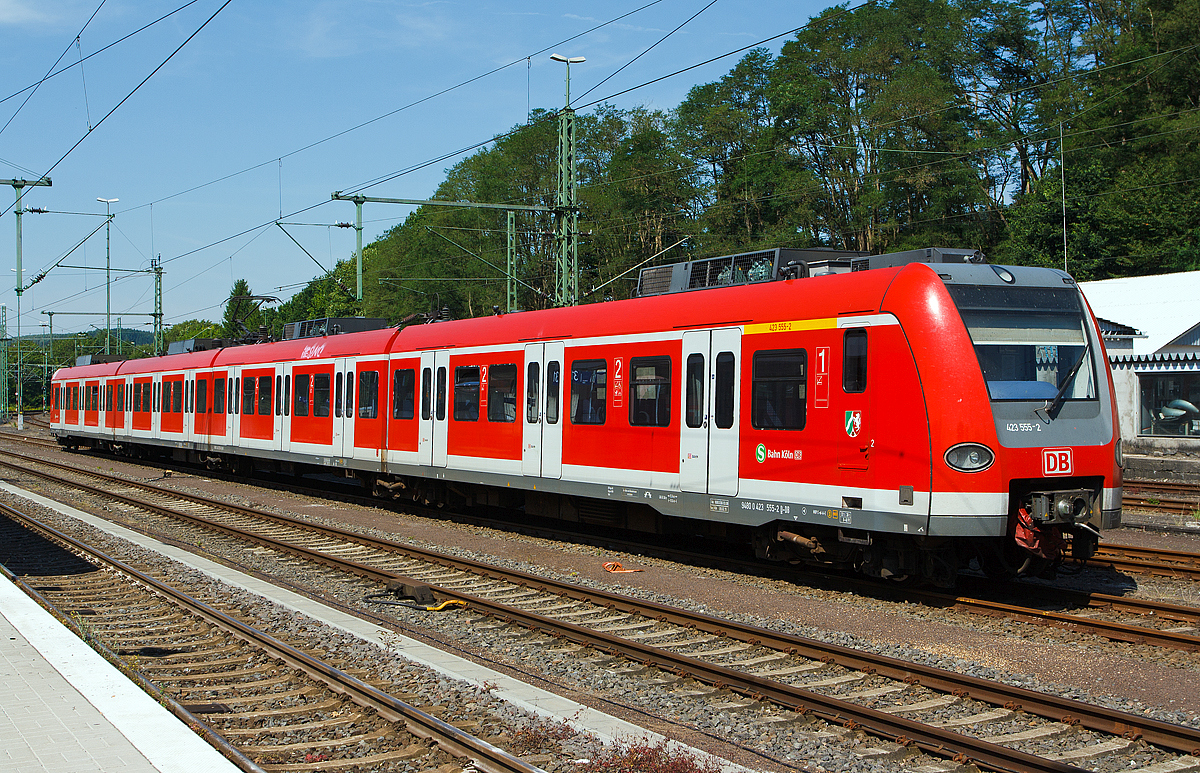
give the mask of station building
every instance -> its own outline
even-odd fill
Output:
[[[1080,283],[1081,288],[1100,324],[1114,378],[1121,433],[1127,453],[1156,457],[1186,457],[1200,463],[1200,270],[1162,275],[1124,278]]]

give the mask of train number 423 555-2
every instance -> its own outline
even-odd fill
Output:
[[[1033,423],[1008,423],[1005,428],[1010,432],[1040,432],[1042,428],[1038,425]]]

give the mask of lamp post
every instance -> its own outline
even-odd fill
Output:
[[[574,112],[570,106],[570,65],[585,62],[585,57],[569,57],[556,53],[551,55],[552,60],[566,64],[566,78],[565,105],[559,116],[558,181],[556,203],[556,239],[558,250],[556,258],[556,280],[555,301],[557,306],[575,306],[578,301],[578,276],[577,221],[578,217],[575,157],[576,153]]]
[[[98,197],[97,201],[106,203],[106,215],[107,219],[106,226],[106,321],[105,354],[110,354],[111,322],[111,221],[113,217],[110,204],[118,202],[118,198],[107,199]]]
[[[49,382],[48,374],[49,372],[49,350],[48,348],[49,340],[46,336],[46,332],[47,324],[42,322],[39,326],[43,328],[43,339],[44,343],[43,352],[43,372],[42,387],[43,397],[42,401],[43,405],[43,413],[47,412],[47,397]]]

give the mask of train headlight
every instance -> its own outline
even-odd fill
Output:
[[[945,461],[952,468],[958,471],[971,473],[985,470],[991,466],[995,458],[993,452],[985,446],[974,443],[964,443],[951,447],[945,454]]]

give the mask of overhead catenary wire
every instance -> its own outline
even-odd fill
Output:
[[[129,92],[91,128],[39,177],[45,178],[55,169],[98,128],[170,61],[177,54],[226,8],[233,0],[225,0],[225,2],[152,71]],[[7,214],[15,205],[15,203],[6,207],[0,215]]]
[[[72,46],[78,47],[80,37],[103,7],[108,0],[102,0],[89,17],[72,41],[67,46],[39,81],[27,89],[28,95],[17,108],[0,129],[0,135],[4,132],[31,99],[43,83],[52,76],[54,69],[69,52]],[[82,55],[80,51],[81,58],[79,64],[82,68]],[[86,102],[86,84],[85,86],[85,104]]]
[[[448,156],[452,156],[454,154],[447,154],[447,156],[442,156],[437,159],[432,160],[432,161],[420,166],[411,168],[407,170],[400,170],[402,171],[398,174],[405,174],[409,172],[407,171],[411,171],[416,168],[422,168],[430,163],[436,163],[441,160],[445,160]],[[495,141],[496,138],[492,138],[491,140],[487,140],[480,143],[476,146],[474,147],[477,147],[488,144],[490,142]],[[197,251],[193,251],[184,254],[191,254]],[[1068,77],[1076,77],[1077,74],[1073,75]],[[744,49],[745,48],[737,50],[739,51],[746,50]],[[646,83],[651,83],[656,81],[649,81]],[[1007,140],[1004,144],[1004,146],[1008,144]],[[853,9],[847,9],[848,11],[851,10],[855,10]],[[784,35],[789,34],[787,33],[783,33]],[[856,8],[860,7],[862,6],[856,6]],[[391,178],[389,179],[394,179],[394,176]],[[609,183],[605,183],[608,184],[612,184],[611,182]],[[947,109],[951,109],[949,108],[944,108]],[[459,151],[462,152],[466,152],[464,151]],[[374,184],[378,184],[376,183],[371,183]],[[183,257],[181,256],[176,256],[179,257]],[[714,60],[710,60],[708,61],[712,61]],[[691,69],[693,68],[689,68],[687,69]],[[622,92],[620,93],[624,93],[626,92]],[[1032,85],[1031,87],[1028,88],[1032,88]],[[1116,66],[1118,65],[1113,65]],[[397,176],[399,175],[394,175]],[[241,232],[244,233],[246,232]],[[202,249],[204,248],[199,248]]]
[[[86,61],[112,48],[195,4],[198,0],[190,0],[184,4],[156,19],[104,46],[82,59]],[[28,91],[35,89],[45,81],[58,76],[76,67],[80,63],[76,62],[54,71],[38,81],[6,97],[0,98],[0,104],[15,98]]]

